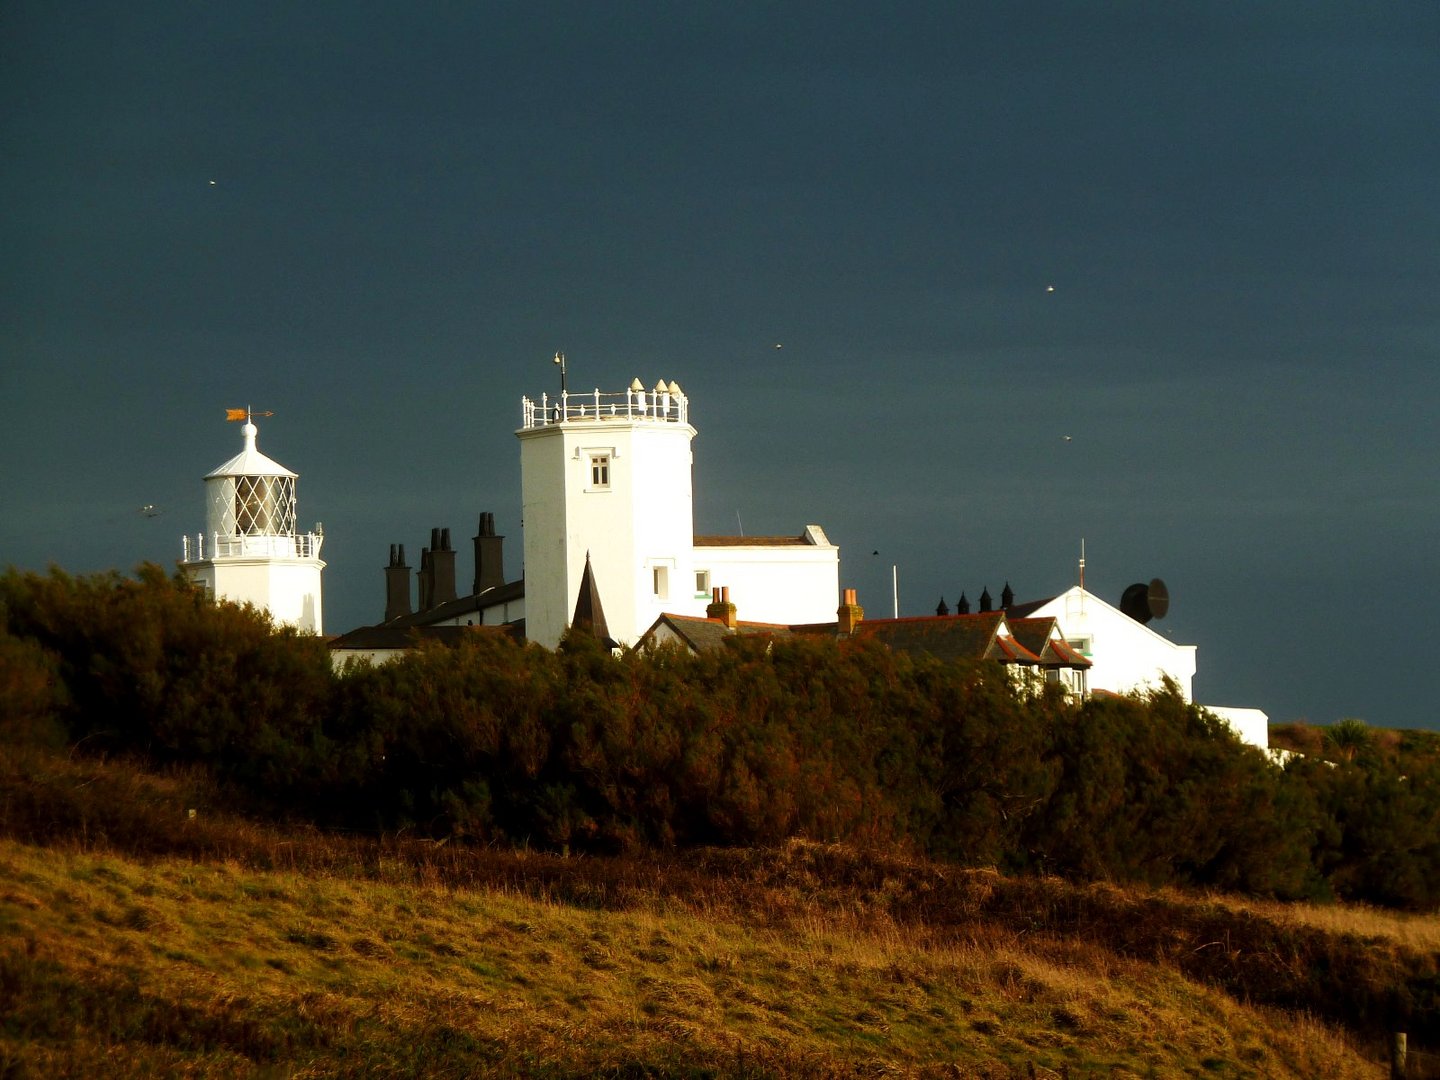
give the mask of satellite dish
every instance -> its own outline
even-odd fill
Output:
[[[1168,590],[1162,579],[1156,578],[1150,581],[1147,594],[1147,602],[1152,618],[1161,619],[1167,614],[1169,606],[1169,597]]]
[[[1168,589],[1160,578],[1156,578],[1147,583],[1135,583],[1126,588],[1121,599],[1120,608],[1123,613],[1143,624],[1147,624],[1152,619],[1163,618],[1168,611],[1169,603]]]

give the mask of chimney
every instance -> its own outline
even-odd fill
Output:
[[[490,588],[504,584],[503,551],[503,537],[494,535],[494,513],[484,512],[480,515],[478,533],[474,538],[475,577],[472,592],[478,594]]]
[[[411,613],[411,599],[409,579],[409,569],[405,564],[404,546],[391,544],[389,564],[385,569],[386,587],[386,607],[383,621],[388,622],[394,619]]]
[[[417,572],[418,586],[418,592],[417,611],[423,612],[428,610],[432,607],[433,587],[433,575],[430,548],[424,547],[421,554],[420,566]]]
[[[956,615],[966,615],[970,614],[970,603],[965,593],[962,591],[956,606]]]
[[[991,612],[993,608],[993,602],[991,596],[988,591],[988,585],[982,591],[979,601],[979,613],[986,613]]]
[[[449,528],[432,530],[431,570],[432,574],[432,594],[430,607],[435,607],[456,599],[455,553],[451,545]]]
[[[722,621],[728,629],[735,630],[737,623],[737,606],[730,601],[728,586],[712,588],[712,601],[706,610],[707,618]]]
[[[936,617],[944,617],[949,615],[950,611],[942,595],[937,605],[936,612]]]
[[[1001,595],[1001,609],[1007,612],[1014,604],[1014,594],[1007,579]]]
[[[864,619],[864,609],[858,604],[856,588],[848,588],[843,591],[843,600],[837,611],[837,633],[842,636],[848,636],[854,633]]]

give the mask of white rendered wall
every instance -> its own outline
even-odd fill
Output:
[[[249,558],[241,557],[184,564],[183,569],[196,581],[202,584],[215,599],[225,599],[239,604],[250,603],[269,612],[274,623],[291,625],[301,630],[318,634],[323,633],[321,574],[325,564],[318,559],[293,559],[286,561],[269,558]]]
[[[1216,706],[1206,705],[1204,708],[1226,723],[1236,735],[1244,742],[1262,749],[1268,749],[1268,715],[1260,709]]]
[[[821,545],[733,546],[697,547],[694,553],[695,570],[709,570],[712,587],[728,587],[740,620],[792,625],[835,621],[839,597],[839,549],[828,543]],[[703,614],[709,598],[698,601],[698,608],[671,607],[666,610],[678,613]]]
[[[1089,691],[1104,690],[1121,694],[1158,688],[1167,676],[1177,684],[1185,700],[1192,701],[1192,683],[1196,668],[1196,646],[1177,645],[1077,585],[1032,613],[1032,617],[1057,617],[1067,642],[1086,637],[1091,641],[1085,655],[1093,662],[1087,677]]]
[[[664,610],[693,610],[691,440],[696,432],[688,423],[665,419],[623,417],[593,417],[520,429],[526,637],[550,649],[557,645],[573,612],[588,552],[611,637],[623,644],[633,644]],[[598,453],[609,457],[609,485],[600,489],[591,482],[591,458]],[[665,570],[666,595],[654,593],[654,569]]]
[[[515,622],[525,618],[526,607],[524,598],[481,607],[478,611],[468,611],[462,614],[436,621],[424,621],[425,626],[501,625]]]

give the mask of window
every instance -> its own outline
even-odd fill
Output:
[[[596,453],[590,455],[590,488],[595,489],[608,489],[610,485],[610,455],[606,453]]]
[[[1067,645],[1072,649],[1084,656],[1089,656],[1091,653],[1091,638],[1087,637],[1067,639]]]
[[[710,574],[709,570],[702,570],[695,573],[695,590],[697,597],[707,597],[711,595]]]
[[[668,567],[658,566],[653,568],[653,579],[654,595],[658,598],[663,599],[668,598]]]

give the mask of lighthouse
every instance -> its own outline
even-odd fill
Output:
[[[321,574],[325,564],[319,557],[324,535],[318,522],[312,532],[297,532],[296,474],[260,452],[256,445],[258,430],[248,410],[244,411],[243,450],[205,476],[206,524],[204,532],[182,537],[182,570],[212,598],[250,604],[267,611],[275,622],[318,634],[322,632]]]

